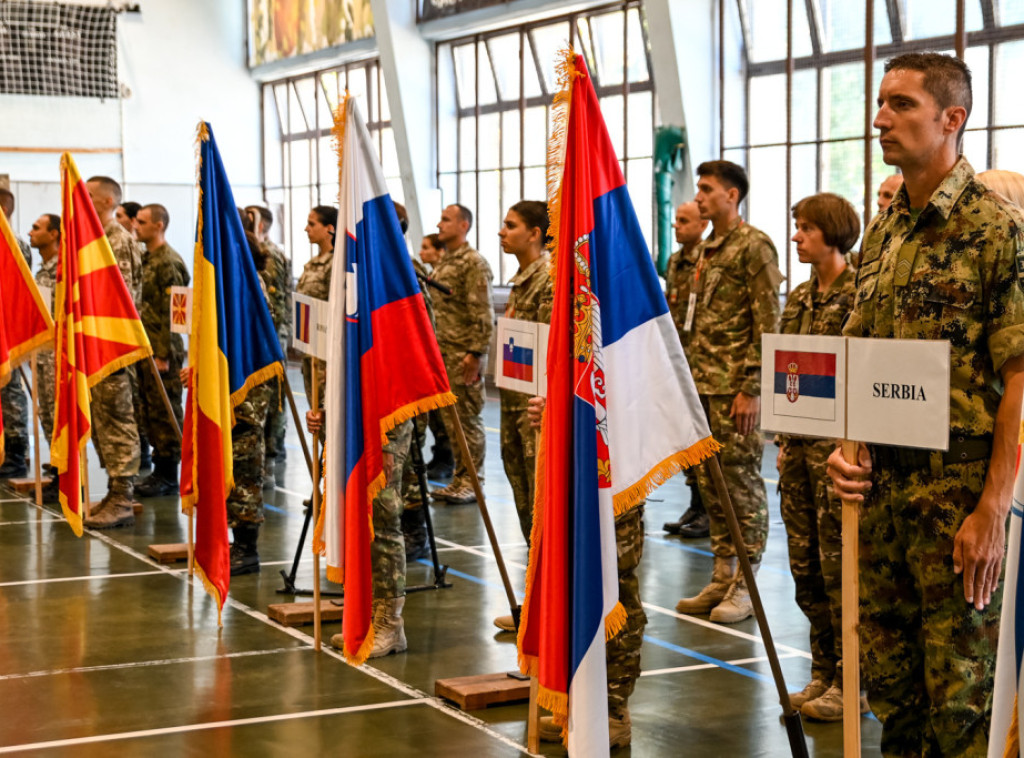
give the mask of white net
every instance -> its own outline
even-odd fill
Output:
[[[0,94],[50,95],[113,98],[118,97],[116,34],[116,11],[110,7],[87,6],[17,0],[0,0]]]

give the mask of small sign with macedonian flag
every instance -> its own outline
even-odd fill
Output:
[[[192,287],[172,286],[171,290],[170,329],[172,333],[190,334],[192,321]]]

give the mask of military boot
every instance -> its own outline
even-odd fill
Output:
[[[140,471],[146,469],[152,469],[153,462],[152,457],[152,449],[144,435],[140,434],[140,462],[139,467]]]
[[[631,741],[631,721],[628,707],[620,717],[609,716],[608,720],[609,728],[609,747],[613,749],[628,746]],[[539,719],[538,734],[540,740],[548,742],[562,742],[562,728],[554,723],[553,716],[544,716]]]
[[[712,622],[725,623],[736,623],[750,617],[753,613],[753,608],[745,578],[741,573],[737,573],[736,579],[729,588],[725,597],[711,612],[709,617]],[[758,571],[761,563],[752,563],[751,566],[754,576]]]
[[[432,449],[432,456],[431,460],[427,465],[427,474],[430,479],[437,480],[443,480],[448,479],[453,475],[454,469],[454,458],[450,446],[434,445]]]
[[[725,558],[716,556],[714,560],[714,564],[711,582],[703,588],[697,596],[681,599],[676,606],[676,612],[690,614],[707,614],[724,599],[734,579],[736,570],[736,556]]]
[[[133,526],[135,522],[133,506],[133,477],[111,477],[108,487],[108,493],[99,505],[83,523],[87,527],[95,529],[106,529]]]
[[[135,489],[137,494],[143,497],[154,497],[174,495],[178,493],[177,460],[155,455],[153,461],[153,471],[144,480],[137,484]]]
[[[791,705],[798,710],[806,703],[819,697],[829,688],[828,683],[822,679],[814,678],[799,692],[789,693]]]
[[[392,653],[400,653],[405,652],[408,646],[404,628],[404,620],[401,616],[406,597],[373,599],[373,619],[374,643],[368,658],[377,658],[386,656]]]
[[[410,502],[403,511],[401,517],[401,523],[405,545],[406,562],[414,561],[430,555],[424,508],[425,506],[421,503]]]
[[[696,485],[690,485],[691,496],[690,501],[690,505],[677,522],[667,522],[663,525],[663,529],[669,534],[680,534],[682,529],[703,516],[705,523],[707,522],[707,515],[699,489]]]
[[[234,538],[230,550],[230,576],[236,576],[260,572],[260,562],[257,547],[260,525],[242,522],[231,530]]]
[[[3,464],[0,468],[0,479],[6,479],[26,477],[28,472],[26,460],[26,441],[20,438],[7,437],[5,441],[6,454]]]

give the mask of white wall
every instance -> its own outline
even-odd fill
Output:
[[[140,14],[122,14],[118,17],[119,79],[130,89],[130,96],[119,102],[79,98],[0,96],[0,174],[10,174],[11,188],[18,198],[13,227],[23,235],[42,212],[59,212],[59,154],[55,152],[10,152],[1,148],[58,149],[80,148],[121,149],[120,153],[74,153],[82,177],[107,173],[123,183],[126,200],[164,203],[172,216],[167,238],[191,267],[195,217],[195,127],[201,117],[212,124],[239,205],[262,201],[259,88],[245,68],[245,3],[241,0],[140,0]]]

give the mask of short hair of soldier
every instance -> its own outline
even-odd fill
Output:
[[[392,201],[398,218],[401,230],[403,234],[408,231],[409,221],[408,213],[404,205],[395,201]]]
[[[445,250],[445,245],[441,241],[437,233],[433,233],[425,236],[425,237],[429,242],[434,249],[443,253]]]
[[[895,70],[904,70],[921,72],[924,76],[923,87],[935,100],[940,109],[956,106],[964,107],[969,118],[973,106],[972,83],[972,76],[969,68],[963,61],[953,56],[930,52],[904,54],[888,60],[884,67],[885,73]],[[958,136],[962,136],[967,122],[966,118]]]
[[[163,204],[153,203],[142,207],[150,211],[151,218],[154,223],[162,222],[166,231],[169,225],[169,213]]]
[[[721,182],[727,189],[734,188],[739,191],[738,203],[742,202],[748,194],[749,188],[749,180],[743,167],[730,161],[722,160],[712,160],[701,163],[697,168],[697,175],[701,177],[712,176]]]
[[[827,245],[838,248],[842,255],[850,251],[860,235],[860,221],[855,209],[849,201],[838,195],[826,192],[803,198],[792,207],[793,219],[802,218],[822,230],[824,240]]]
[[[264,232],[270,231],[273,223],[273,214],[268,208],[261,206],[251,205],[246,207],[246,212],[254,212],[258,214],[262,222]]]
[[[458,203],[452,204],[458,209],[462,220],[467,222],[468,225],[467,230],[472,228],[473,220],[473,212],[467,207]]]
[[[15,196],[11,191],[5,188],[0,188],[0,208],[2,208],[5,214],[9,217],[13,214],[15,206]]]
[[[1000,194],[1020,208],[1024,210],[1024,176],[1017,172],[997,169],[993,169],[977,173],[976,178],[989,188]]]
[[[58,242],[60,238],[61,218],[58,214],[45,213],[47,214],[42,214],[48,219],[48,227],[47,231],[56,231],[58,235]]]
[[[122,200],[122,189],[120,184],[115,180],[107,176],[97,175],[89,178],[86,183],[97,183],[107,192],[113,197],[114,205],[120,205]]]
[[[127,216],[131,219],[135,219],[139,210],[143,207],[141,204],[133,201],[126,201],[119,204]]]
[[[510,210],[520,216],[528,228],[539,228],[541,232],[542,243],[549,241],[548,231],[550,223],[546,202],[526,200],[522,200],[513,205]]]
[[[325,226],[332,226],[335,230],[332,234],[332,243],[336,238],[338,215],[338,209],[331,206],[320,205],[313,208],[312,212],[316,214],[321,224]]]

